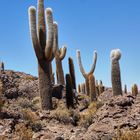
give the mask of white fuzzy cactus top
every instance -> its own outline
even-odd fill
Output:
[[[112,60],[119,60],[121,57],[121,53],[120,49],[115,49],[111,51],[110,56]]]

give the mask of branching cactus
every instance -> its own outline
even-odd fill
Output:
[[[66,74],[66,103],[68,110],[71,106],[71,108],[74,108],[74,98],[72,88],[72,83],[70,74]]]
[[[68,60],[69,64],[69,72],[71,76],[72,81],[73,89],[76,90],[76,83],[75,72],[73,60],[70,56]]]
[[[85,79],[86,87],[86,94],[89,95],[89,75],[93,74],[95,70],[96,66],[97,58],[97,53],[98,52],[94,51],[94,55],[93,62],[91,69],[89,73],[86,73],[82,64],[80,52],[80,50],[77,50],[77,57],[80,70],[82,74]]]
[[[89,86],[90,98],[90,102],[96,101],[97,100],[96,91],[95,83],[95,79],[92,73],[90,76],[89,74]]]
[[[121,77],[120,68],[119,61],[121,57],[121,51],[118,49],[114,50],[112,50],[111,53],[111,60],[112,64],[111,73],[111,78],[112,84],[113,94],[114,96],[121,95],[122,95],[122,90]]]
[[[53,38],[54,34],[53,29],[53,20],[52,9],[48,7],[44,13],[44,0],[38,0],[38,18],[36,21],[36,8],[32,6],[29,9],[29,16],[30,32],[32,40],[33,45],[38,62],[38,67],[39,83],[39,87],[41,102],[41,106],[43,110],[48,110],[52,109],[52,86],[51,71],[52,67],[51,62],[53,59]],[[46,28],[45,17],[46,15],[47,29],[47,36],[46,33]],[[36,23],[38,20],[38,24]]]
[[[54,45],[53,43],[54,47],[54,53],[55,57],[56,67],[57,81],[58,84],[65,85],[64,72],[63,73],[62,61],[64,58],[66,54],[66,50],[67,50],[65,46],[64,47],[59,49],[58,44],[58,26],[56,22],[54,24]]]

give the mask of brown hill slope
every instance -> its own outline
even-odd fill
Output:
[[[72,109],[68,110],[65,105],[65,99],[60,100],[53,98],[54,105],[54,109],[50,112],[45,111],[41,112],[40,107],[38,93],[38,78],[24,73],[11,71],[6,71],[2,74],[0,74],[1,92],[1,96],[0,105],[2,108],[0,114],[0,139],[11,140],[26,140],[30,139],[39,140],[56,140],[54,139],[60,140],[64,139],[77,140],[109,140],[121,133],[129,130],[135,134],[127,133],[129,138],[136,136],[139,138],[140,134],[134,133],[139,130],[140,124],[140,95],[135,97],[130,94],[116,97],[112,97],[111,89],[109,89],[102,94],[99,98],[99,101],[90,105],[89,104],[89,99],[86,95],[80,94],[78,100],[79,98],[79,106],[72,110]]]

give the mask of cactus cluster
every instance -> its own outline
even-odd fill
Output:
[[[102,81],[98,82],[95,78],[94,76],[94,72],[96,67],[97,57],[97,53],[98,52],[94,51],[94,54],[92,66],[89,72],[87,73],[84,69],[81,58],[80,50],[77,50],[77,58],[80,71],[82,74],[85,80],[85,82],[78,85],[77,89],[75,71],[73,59],[70,57],[68,58],[69,70],[69,74],[67,74],[64,78],[64,73],[62,65],[62,60],[65,58],[67,50],[66,46],[59,48],[58,41],[58,24],[53,19],[52,8],[47,8],[44,12],[44,0],[38,0],[37,16],[36,13],[36,8],[34,7],[30,7],[29,10],[29,16],[30,30],[32,41],[33,47],[37,58],[38,64],[39,86],[40,95],[41,101],[41,106],[43,110],[51,110],[53,105],[52,104],[53,86],[54,88],[55,82],[55,76],[56,74],[57,82],[58,86],[66,87],[65,98],[66,96],[66,102],[67,108],[74,108],[75,102],[78,103],[77,92],[78,90],[78,93],[86,93],[90,98],[90,102],[97,101],[99,95],[103,93],[105,90],[105,86],[104,86]],[[121,95],[122,95],[122,91],[121,76],[119,61],[121,57],[121,51],[118,49],[114,49],[116,50],[112,50],[110,55],[111,59],[111,78],[113,94],[114,96]],[[136,84],[134,84],[132,88],[132,94],[136,96],[138,93],[138,88]],[[52,64],[52,62],[55,57],[56,71],[56,73],[53,73]],[[127,93],[127,87],[125,84],[124,93]],[[2,66],[2,63],[0,69],[4,70],[4,63]],[[60,90],[60,92],[60,98],[62,95]],[[46,15],[46,19],[45,21],[45,17]]]

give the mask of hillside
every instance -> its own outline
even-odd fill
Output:
[[[140,135],[135,132],[139,130],[140,122],[140,94],[136,97],[132,96],[131,94],[127,94],[122,96],[114,97],[112,95],[111,89],[107,90],[98,97],[98,101],[89,105],[89,100],[87,96],[83,94],[78,94],[79,105],[74,109],[67,110],[65,103],[65,99],[58,100],[54,96],[53,100],[54,108],[52,111],[41,111],[40,106],[38,94],[38,78],[24,73],[7,70],[0,75],[1,83],[1,97],[2,99],[0,104],[2,108],[0,114],[0,139],[5,140],[20,140],[18,139],[26,140],[30,139],[39,140],[64,140],[68,139],[73,140],[108,140],[113,138],[124,133],[131,136],[134,132],[135,136]],[[130,130],[130,132],[127,131]]]

